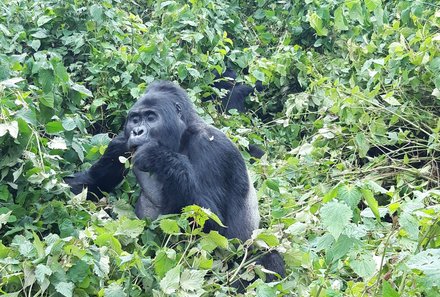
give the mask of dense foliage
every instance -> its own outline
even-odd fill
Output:
[[[251,280],[255,274],[264,278],[261,267],[254,265],[256,257],[271,249],[280,250],[286,263],[288,275],[283,281],[265,284],[260,278],[247,289],[247,296],[440,296],[440,6],[436,1],[386,0],[235,1],[212,0],[131,1],[113,0],[2,0],[0,7],[0,295],[14,296],[229,296],[236,290],[228,285],[239,278]],[[151,81],[158,78],[174,80],[185,87],[204,119],[220,128],[243,149],[250,143],[261,145],[269,152],[260,160],[248,165],[258,191],[264,229],[258,230],[252,240],[240,245],[214,232],[205,235],[200,227],[212,214],[195,206],[186,208],[181,215],[167,216],[152,222],[136,220],[132,206],[137,195],[133,176],[129,176],[115,193],[97,203],[85,201],[85,193],[73,197],[62,178],[87,167],[104,152],[112,134],[120,129],[127,111]],[[228,66],[239,72],[239,79],[252,85],[259,79],[267,88],[248,100],[249,113],[228,115],[218,112],[213,102],[202,103],[202,98],[218,90],[211,89],[214,68],[220,72]]]

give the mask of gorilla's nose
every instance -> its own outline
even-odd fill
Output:
[[[135,127],[132,131],[132,135],[137,137],[138,136],[142,136],[140,135],[144,134],[144,129],[141,127]]]

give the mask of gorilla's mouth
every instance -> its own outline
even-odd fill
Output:
[[[136,141],[130,141],[129,139],[129,142],[127,144],[129,151],[133,153],[142,145],[139,143],[134,142]]]

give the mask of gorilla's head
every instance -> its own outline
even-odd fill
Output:
[[[181,137],[188,124],[194,121],[197,117],[195,112],[187,96],[185,91],[178,86],[170,82],[159,81],[150,85],[143,97],[138,100],[130,110],[128,116],[124,130],[129,150],[136,150],[138,147],[151,141],[155,141],[164,146],[174,151],[178,151]]]

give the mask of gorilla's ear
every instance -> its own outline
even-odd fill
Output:
[[[179,116],[180,117],[182,117],[181,113],[182,109],[181,105],[177,102],[175,102],[175,106],[177,113]]]

